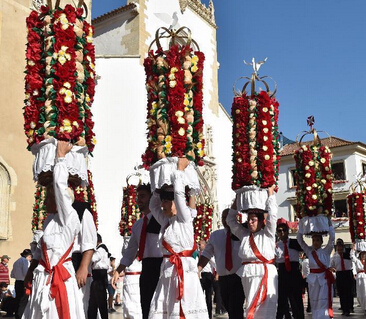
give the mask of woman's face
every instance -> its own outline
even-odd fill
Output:
[[[262,229],[263,223],[263,221],[259,221],[257,216],[255,215],[257,214],[249,214],[248,217],[248,228],[251,233],[254,233]]]
[[[317,249],[321,248],[323,241],[321,236],[317,235],[313,236],[312,237],[312,244],[315,249]]]
[[[175,202],[170,200],[164,199],[161,201],[161,205],[164,215],[169,218],[170,218],[176,215],[176,208],[174,203]]]

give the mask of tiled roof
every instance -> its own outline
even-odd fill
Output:
[[[92,24],[94,25],[102,21],[126,11],[136,8],[136,4],[131,2],[131,3],[113,10],[102,15],[93,19],[92,20]]]
[[[322,145],[327,146],[330,148],[334,148],[344,146],[358,144],[360,144],[366,147],[366,145],[360,142],[353,142],[342,139],[332,136],[327,138],[321,139]],[[291,143],[293,144],[288,144],[284,146],[281,152],[281,157],[294,154],[295,150],[297,150],[299,147],[297,143]],[[306,141],[302,144],[309,145],[314,141]]]

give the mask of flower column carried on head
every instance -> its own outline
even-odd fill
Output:
[[[330,149],[326,146],[322,145],[317,132],[312,126],[312,121],[310,131],[304,133],[299,142],[299,147],[295,152],[294,157],[296,165],[295,175],[297,204],[296,208],[297,212],[297,217],[301,219],[299,226],[299,231],[304,234],[319,233],[327,233],[329,228],[327,216],[331,215],[333,206],[332,185],[333,175],[332,177],[331,161],[332,155]],[[314,138],[313,142],[307,145],[302,143],[302,139],[309,134],[313,134]]]
[[[259,77],[257,73],[260,65],[266,61],[257,63],[253,60],[253,64],[254,72],[251,77],[242,77],[248,80],[244,85],[242,91],[236,92],[234,83],[234,92],[235,96],[232,106],[233,130],[233,154],[232,158],[233,162],[232,173],[233,171],[232,189],[239,194],[237,201],[238,209],[241,210],[247,209],[249,197],[255,196],[260,202],[261,192],[265,203],[266,192],[260,190],[264,188],[277,184],[279,172],[279,143],[278,124],[279,104],[274,97],[276,89],[271,93],[268,85],[264,80],[267,76]],[[267,90],[259,92],[255,92],[255,81],[263,83]],[[251,85],[251,94],[246,93],[246,89],[249,84]],[[252,195],[257,194],[259,197]]]
[[[366,229],[366,186],[365,182],[358,180],[352,184],[350,189],[351,193],[347,197],[349,216],[349,229],[351,237],[352,242],[355,243],[355,249],[358,251],[366,251],[366,239],[365,235]],[[357,186],[360,189],[357,192]]]
[[[95,143],[92,116],[90,108],[93,100],[95,85],[95,54],[92,42],[93,29],[83,16],[83,1],[79,1],[78,9],[68,4],[63,9],[58,7],[59,1],[57,1],[55,9],[45,6],[41,6],[41,12],[32,11],[27,20],[28,35],[27,39],[25,88],[24,127],[27,138],[28,147],[36,156],[34,179],[38,181],[38,175],[42,172],[51,171],[54,165],[51,153],[55,153],[55,140],[67,140],[80,148],[67,157],[77,158],[77,153],[92,153]],[[69,173],[78,175],[87,183],[87,174],[85,169],[81,177],[79,168],[71,169],[72,163],[68,160]]]
[[[150,46],[156,43],[157,48],[155,52],[149,49],[148,57],[144,61],[146,76],[146,87],[148,95],[147,118],[148,134],[148,147],[142,156],[143,164],[146,169],[162,160],[166,162],[175,157],[186,157],[197,165],[203,165],[202,159],[204,155],[202,105],[203,97],[202,92],[203,74],[204,54],[200,52],[195,41],[190,38],[190,29],[183,27],[176,31],[163,28],[157,30],[155,39]],[[164,51],[160,43],[161,38],[171,38],[170,47]],[[185,45],[176,44],[176,39],[187,40]],[[184,30],[188,31],[188,36],[182,35]],[[197,52],[192,50],[193,45],[198,48]]]

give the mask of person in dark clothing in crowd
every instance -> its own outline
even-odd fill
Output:
[[[1,282],[0,285],[0,308],[1,310],[6,312],[5,318],[6,317],[11,317],[14,315],[15,309],[15,303],[16,303],[15,299],[12,295],[11,291],[8,288],[8,284],[5,282]]]

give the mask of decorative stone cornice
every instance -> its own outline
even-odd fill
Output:
[[[217,27],[215,22],[214,9],[213,1],[211,0],[210,1],[209,6],[207,7],[199,0],[179,0],[181,11],[183,14],[187,7],[189,7],[190,8],[200,16],[206,21],[213,27],[216,29]]]
[[[130,2],[130,3],[126,5],[106,13],[92,20],[92,24],[94,25],[99,23],[110,18],[120,14],[124,12],[130,11],[130,13],[134,16],[139,15],[138,8],[139,10],[138,5],[132,2]]]

